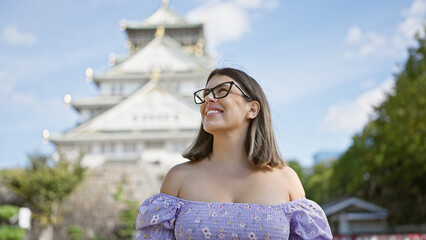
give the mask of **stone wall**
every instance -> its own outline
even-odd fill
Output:
[[[119,219],[120,213],[128,207],[123,201],[119,201],[114,197],[122,187],[122,197],[125,199],[138,201],[140,204],[145,199],[159,192],[164,175],[168,169],[161,168],[157,166],[149,166],[145,168],[141,168],[136,166],[119,166],[109,165],[98,169],[88,170],[85,180],[68,199],[62,207],[63,222],[55,227],[54,239],[69,239],[67,231],[70,226],[75,225],[83,228],[88,239],[96,236],[111,239],[112,236],[117,235],[118,231],[122,225]]]
[[[10,190],[6,187],[5,187],[0,178],[0,205],[10,204],[14,205],[18,205],[22,202],[20,198],[17,196]]]
[[[137,201],[140,204],[145,199],[159,192],[163,178],[170,167],[146,164],[144,168],[136,165],[129,165],[109,164],[100,168],[87,170],[85,179],[77,188],[73,194],[67,198],[60,210],[63,218],[60,224],[54,227],[54,239],[70,239],[67,233],[69,226],[79,226],[85,231],[85,239],[89,239],[95,236],[110,239],[114,239],[122,225],[119,219],[120,213],[128,207],[123,201],[118,201],[115,196],[121,187],[122,191],[122,199]],[[0,205],[9,204],[20,206],[24,205],[23,201],[0,182]],[[32,222],[31,239],[38,239],[41,230],[34,220]]]

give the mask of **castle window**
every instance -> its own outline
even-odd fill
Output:
[[[147,147],[145,148],[152,149],[160,149],[164,147],[164,142],[162,141],[149,141],[151,142],[147,142],[145,146]]]

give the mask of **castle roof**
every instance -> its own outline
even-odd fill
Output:
[[[151,139],[162,138],[185,137],[193,137],[196,129],[198,128],[200,121],[200,117],[198,112],[194,106],[188,104],[178,96],[168,92],[162,88],[157,86],[157,81],[151,80],[137,91],[109,109],[97,116],[66,132],[52,135],[50,139],[53,143],[99,140],[130,139]]]
[[[156,28],[160,26],[169,27],[182,27],[199,26],[199,23],[196,24],[188,22],[187,20],[169,8],[168,1],[164,1],[161,7],[144,20],[140,22],[126,22],[126,29],[137,29]]]
[[[172,72],[176,73],[183,72],[197,72],[210,71],[210,69],[213,65],[213,61],[211,57],[207,56],[198,56],[186,50],[175,40],[166,35],[163,35],[155,38],[145,47],[136,51],[134,54],[130,55],[127,59],[108,70],[105,73],[96,75],[93,78],[95,82],[105,77],[108,78],[119,75],[133,75],[146,74],[149,76],[153,70],[158,70],[162,72]]]

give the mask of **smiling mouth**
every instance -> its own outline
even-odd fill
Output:
[[[222,113],[221,111],[217,110],[209,110],[206,114],[205,116],[207,117],[210,116]]]

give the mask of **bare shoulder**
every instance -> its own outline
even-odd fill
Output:
[[[305,192],[302,184],[299,177],[295,171],[290,167],[289,166],[285,166],[279,169],[279,170],[284,181],[288,183],[288,189],[291,201],[305,197]]]
[[[179,196],[179,193],[185,178],[191,170],[193,168],[191,162],[186,162],[177,165],[170,169],[168,173],[166,175],[163,181],[160,192],[166,194],[177,197]]]

